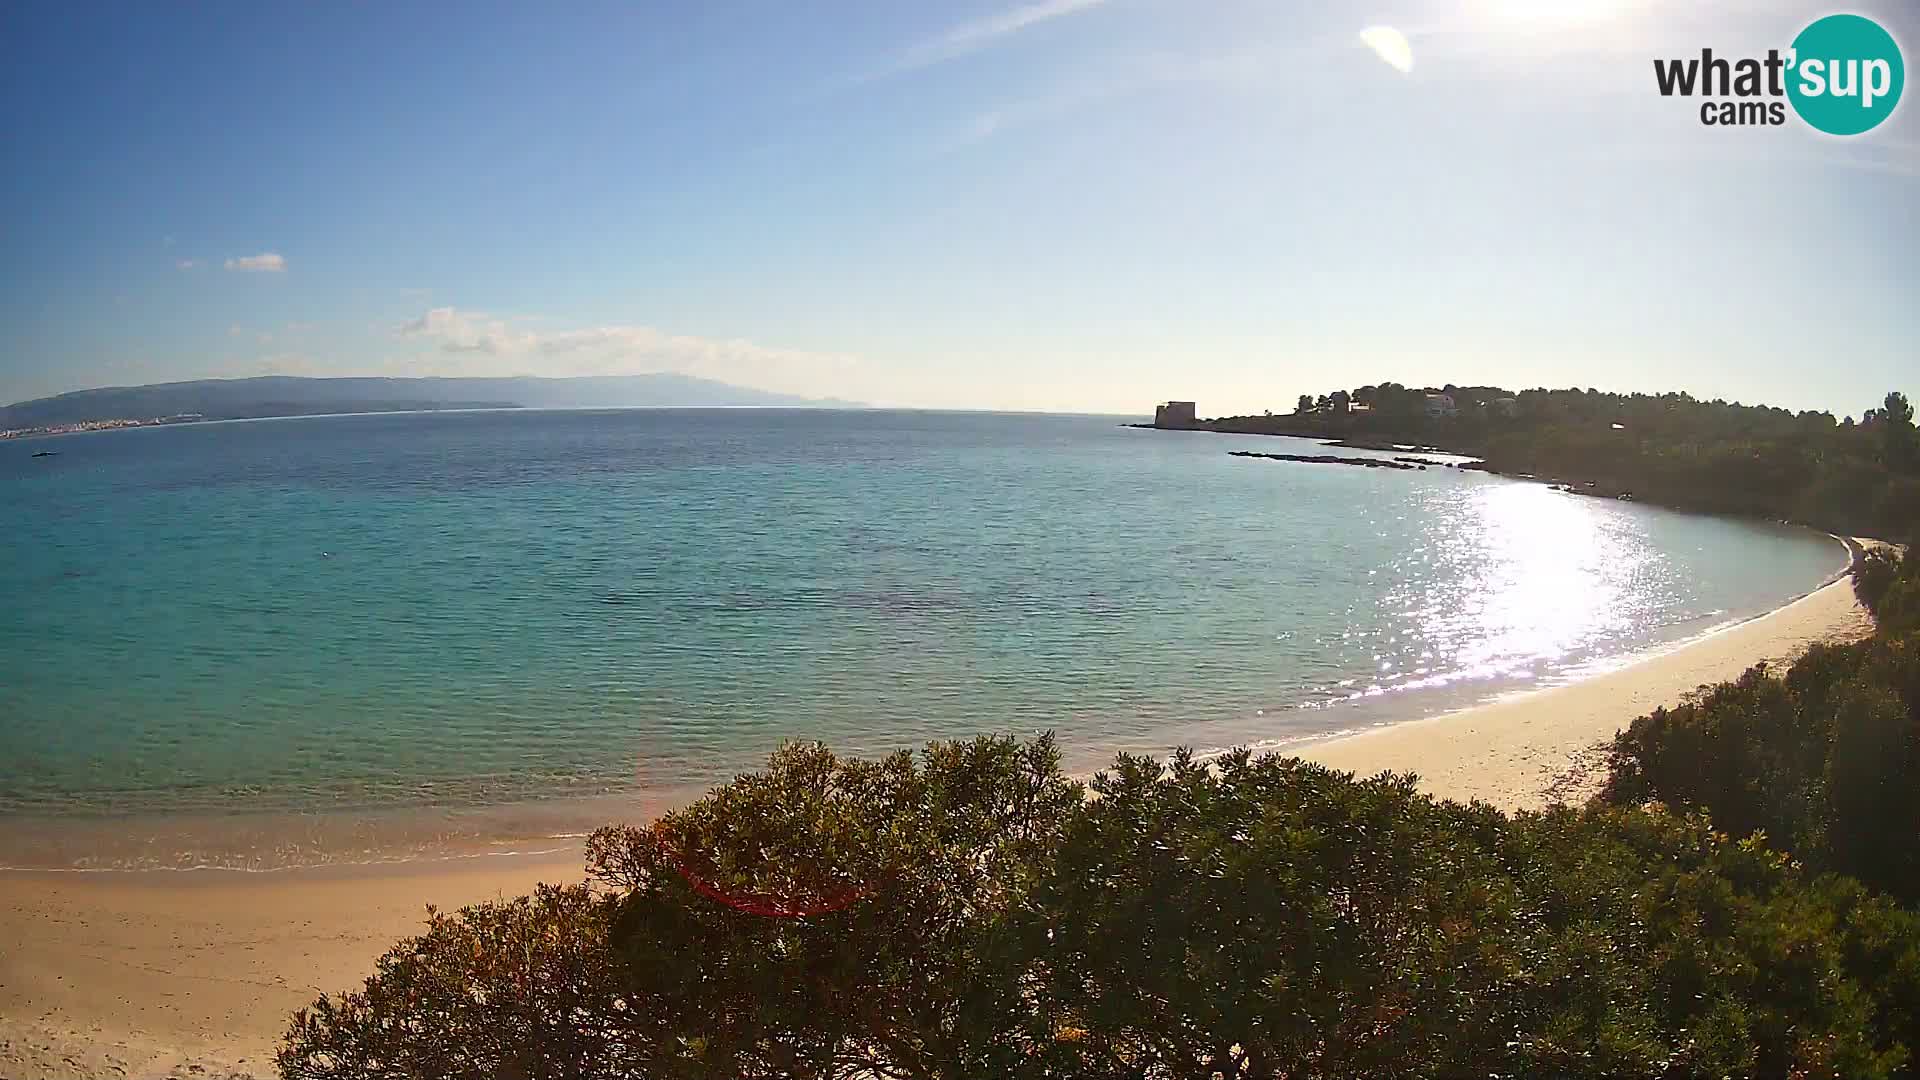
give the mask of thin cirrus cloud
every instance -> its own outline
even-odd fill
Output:
[[[715,339],[673,334],[645,325],[611,325],[547,332],[523,328],[517,320],[481,312],[441,306],[397,327],[399,337],[433,343],[444,354],[470,354],[480,366],[503,373],[526,373],[526,363],[536,360],[539,374],[618,374],[668,370],[721,377],[811,376],[845,369],[857,362],[851,356],[766,347],[740,339]]]
[[[183,271],[195,269],[200,265],[200,261],[196,259],[180,259],[175,262],[176,268]]]
[[[255,255],[232,257],[225,260],[224,267],[227,271],[277,273],[284,272],[287,262],[281,254],[268,252]]]
[[[1041,0],[969,22],[958,24],[931,38],[912,45],[903,50],[879,71],[868,76],[872,78],[926,68],[980,50],[1021,31],[1057,19],[1103,6],[1109,0]]]

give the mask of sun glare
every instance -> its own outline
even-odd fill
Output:
[[[1410,72],[1413,64],[1413,56],[1410,44],[1405,36],[1394,27],[1381,25],[1366,28],[1360,32],[1359,39],[1390,66],[1403,73]]]

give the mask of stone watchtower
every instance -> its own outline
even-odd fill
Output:
[[[1157,428],[1190,429],[1197,425],[1195,402],[1189,401],[1170,401],[1156,407],[1154,425]]]

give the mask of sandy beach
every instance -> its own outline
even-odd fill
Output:
[[[1581,803],[1597,792],[1605,776],[1604,743],[1638,716],[1682,701],[1703,686],[1734,678],[1757,662],[1788,663],[1815,642],[1854,640],[1872,632],[1871,618],[1853,596],[1850,577],[1843,577],[1777,610],[1692,641],[1674,650],[1592,678],[1437,717],[1401,723],[1294,749],[1298,756],[1366,776],[1386,770],[1417,773],[1423,789],[1438,797],[1460,800],[1478,799],[1507,810],[1539,810],[1554,802]]]
[[[346,870],[253,873],[225,871],[102,873],[15,873],[0,881],[0,1079],[273,1077],[272,1050],[291,1012],[330,992],[358,985],[381,952],[422,925],[426,903],[450,907],[529,892],[537,882],[578,880],[582,874],[579,854],[505,857]]]
[[[534,857],[498,857],[375,868],[280,872],[14,873],[0,879],[0,1080],[64,1080],[82,1077],[263,1077],[273,1075],[271,1053],[290,1013],[323,993],[355,986],[386,947],[421,924],[425,903],[448,907],[527,892],[536,882],[577,880],[582,872],[577,852]],[[1703,684],[1732,678],[1758,660],[1789,660],[1813,642],[1861,637],[1872,627],[1843,578],[1777,610],[1638,663],[1581,682],[1427,720],[1414,721],[1301,747],[1302,756],[1363,775],[1389,770],[1418,772],[1427,791],[1451,799],[1479,798],[1509,810],[1580,801],[1597,789],[1605,768],[1597,748],[1640,713],[1684,699]]]

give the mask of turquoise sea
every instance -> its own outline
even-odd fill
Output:
[[[1074,767],[1093,768],[1116,751],[1265,744],[1431,713],[1562,679],[1774,607],[1830,578],[1846,561],[1839,542],[1810,530],[1681,514],[1452,469],[1406,472],[1229,458],[1227,451],[1315,452],[1302,440],[1134,430],[1111,417],[795,410],[635,410],[370,415],[147,428],[0,444],[0,865],[44,867],[271,866],[518,848],[669,801],[753,767],[784,739],[819,739],[861,755],[984,731],[1058,731]]]

